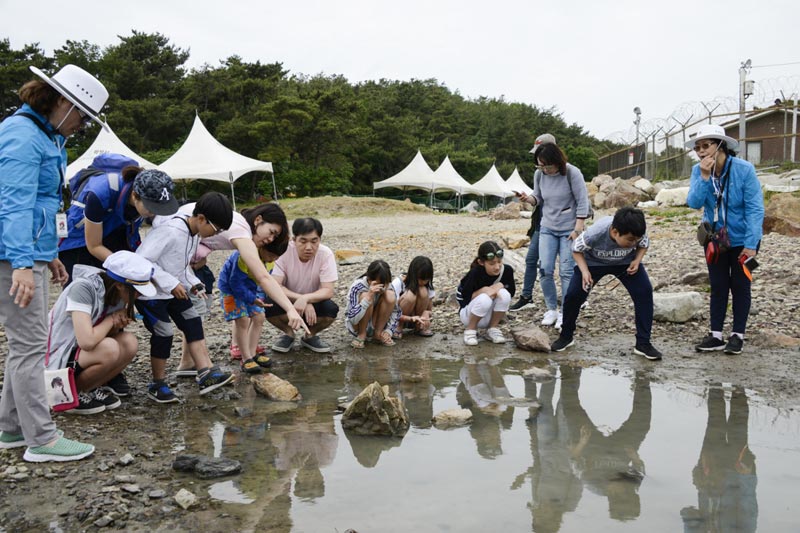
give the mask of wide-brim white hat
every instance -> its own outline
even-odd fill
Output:
[[[105,129],[108,130],[108,126],[98,117],[109,96],[108,91],[99,80],[78,66],[69,64],[65,66],[50,78],[34,65],[29,67],[32,72],[42,79],[68,100]]]
[[[696,135],[684,144],[686,149],[691,149],[695,146],[696,142],[707,139],[713,139],[726,142],[729,149],[734,150],[738,149],[739,141],[725,134],[725,130],[722,126],[711,124],[704,124],[699,129]]]
[[[151,281],[154,271],[152,263],[142,256],[129,251],[119,251],[112,254],[104,261],[103,266],[108,276],[117,281],[133,286],[138,292],[144,296],[149,297],[156,296],[157,290]]]

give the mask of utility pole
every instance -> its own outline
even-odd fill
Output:
[[[745,104],[746,97],[752,94],[752,81],[746,80],[746,76],[752,65],[751,59],[741,63],[739,70],[739,128],[739,136],[741,153],[743,159],[747,159],[746,125]]]
[[[637,105],[633,110],[636,117],[634,121],[636,128],[636,135],[634,147],[634,157],[636,160],[636,166],[635,175],[639,175],[639,160],[637,152],[638,152],[639,140],[639,131],[641,116],[641,110]]]

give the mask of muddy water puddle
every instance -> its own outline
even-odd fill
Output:
[[[387,358],[367,355],[358,360],[315,367],[296,367],[277,372],[300,388],[305,400],[298,405],[267,402],[243,384],[237,405],[252,410],[251,416],[236,417],[227,408],[188,417],[185,434],[173,443],[175,450],[234,458],[243,463],[243,474],[214,482],[195,482],[195,492],[215,500],[243,531],[420,531],[793,531],[798,527],[792,508],[800,476],[800,419],[795,412],[783,412],[760,404],[756,395],[733,384],[717,384],[698,390],[673,384],[651,383],[643,372],[612,373],[603,369],[549,365],[556,379],[540,383],[522,377],[531,362],[518,359],[455,361]],[[385,384],[406,403],[412,426],[403,439],[355,436],[341,429],[339,404],[351,399],[373,380]],[[433,427],[430,418],[441,410],[460,407],[472,410],[473,422],[465,427],[444,430]]]

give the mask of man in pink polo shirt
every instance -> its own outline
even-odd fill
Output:
[[[323,228],[319,220],[312,218],[301,218],[294,221],[292,228],[293,237],[289,243],[288,249],[275,263],[272,274],[308,327],[310,333],[299,338],[301,345],[315,352],[322,353],[331,351],[330,346],[319,338],[318,333],[330,326],[338,314],[339,308],[332,300],[334,293],[334,285],[338,278],[336,263],[332,250],[321,243]],[[286,312],[279,306],[273,305],[265,309],[267,321],[285,333],[273,343],[272,349],[278,352],[288,352],[294,344],[295,334],[288,321]]]

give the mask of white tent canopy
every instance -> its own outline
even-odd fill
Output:
[[[494,163],[485,176],[471,186],[485,196],[494,196],[504,198],[515,195],[511,189],[503,179],[497,170]]]
[[[253,171],[260,171],[273,172],[272,163],[258,160],[241,155],[222,145],[210,134],[203,124],[198,115],[196,115],[192,129],[183,145],[169,159],[158,167],[175,180],[190,179],[199,179],[229,182],[231,186],[231,191],[233,196],[233,182],[246,173]]]
[[[534,191],[523,181],[519,173],[517,167],[505,182],[510,190],[519,192],[523,192],[529,195]]]
[[[455,191],[458,195],[471,194],[481,195],[482,193],[478,191],[463,178],[458,173],[452,165],[447,155],[442,163],[432,175],[431,191],[434,192],[441,190],[448,190]]]
[[[393,176],[384,180],[373,183],[373,189],[390,187],[419,189],[430,190],[432,182],[433,170],[430,168],[419,150],[417,154],[405,168]]]
[[[106,153],[114,153],[122,155],[137,161],[141,167],[149,169],[156,168],[156,166],[135,153],[116,136],[108,125],[106,128],[101,128],[99,133],[92,145],[79,157],[68,166],[65,177],[67,181],[81,170],[90,166],[96,156]]]

